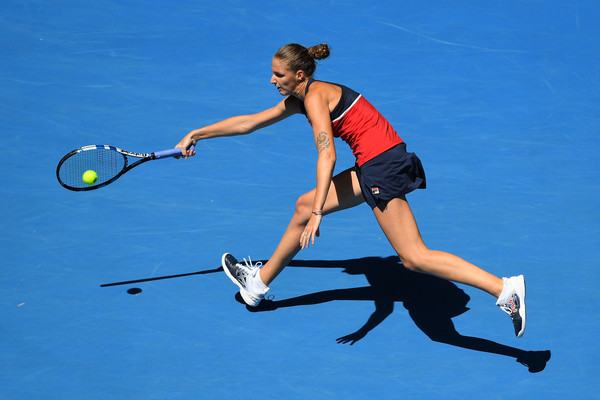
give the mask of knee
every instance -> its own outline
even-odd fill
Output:
[[[299,197],[296,202],[295,207],[294,215],[294,219],[301,223],[305,224],[310,218],[312,210],[313,202],[313,198],[308,193]]]
[[[404,254],[399,254],[400,259],[403,266],[407,269],[416,272],[425,272],[426,268],[426,254],[427,250],[413,250],[415,251],[407,252]]]

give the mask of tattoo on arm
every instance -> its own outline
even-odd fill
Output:
[[[324,150],[330,147],[330,141],[328,136],[326,132],[322,131],[318,134],[316,141],[317,149],[318,153],[320,153]]]

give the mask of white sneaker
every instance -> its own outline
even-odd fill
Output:
[[[522,337],[526,324],[525,290],[525,281],[523,275],[506,278],[502,278],[504,282],[504,287],[501,294],[496,303],[496,304],[511,317],[517,338]]]
[[[253,266],[251,259],[247,261],[244,259],[245,265],[239,263],[237,259],[229,253],[225,253],[222,257],[222,266],[225,272],[228,276],[240,289],[240,293],[245,303],[249,306],[256,307],[264,297],[269,289],[261,280],[259,273],[262,263],[257,263]]]

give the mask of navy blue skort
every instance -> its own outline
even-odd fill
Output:
[[[394,198],[400,198],[416,189],[426,189],[426,179],[424,170],[420,159],[413,153],[406,152],[406,143],[401,143],[388,150],[363,164],[362,166],[355,165],[363,196],[366,202],[372,209],[378,206],[383,208],[387,202]]]

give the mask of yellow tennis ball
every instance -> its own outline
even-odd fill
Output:
[[[82,178],[85,183],[89,185],[92,185],[97,181],[98,177],[97,173],[95,171],[91,170],[86,170],[88,171],[85,171]]]

